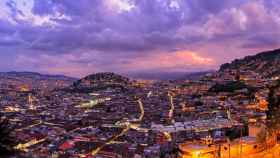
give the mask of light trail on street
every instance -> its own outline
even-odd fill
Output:
[[[169,115],[168,113],[169,119],[172,119],[173,117],[174,109],[175,109],[173,101],[173,94],[170,92],[168,92],[169,102],[170,106]]]

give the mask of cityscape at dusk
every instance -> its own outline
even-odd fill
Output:
[[[0,158],[280,158],[280,0],[0,0]]]

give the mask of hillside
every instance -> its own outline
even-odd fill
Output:
[[[237,70],[240,72],[244,72],[248,73],[251,72],[255,73],[260,76],[260,77],[265,78],[275,77],[280,75],[280,49],[276,49],[271,51],[263,52],[253,56],[248,56],[242,59],[237,59],[233,61],[230,63],[228,63],[221,65],[219,72],[225,72],[230,70],[232,71]]]
[[[108,72],[104,72],[102,73],[98,73],[92,74],[74,82],[72,86],[72,88],[74,91],[87,92],[92,92],[92,91],[108,89],[108,88],[125,90],[127,85],[130,83],[128,78],[125,77],[114,73]]]

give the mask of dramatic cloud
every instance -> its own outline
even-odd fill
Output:
[[[0,5],[0,31],[1,71],[18,70],[26,70],[50,73],[60,73],[75,76],[80,76],[99,71],[112,71],[122,73],[150,71],[193,71],[217,69],[222,63],[260,51],[280,47],[280,0],[160,0],[82,0],[78,1],[52,0],[1,0]]]

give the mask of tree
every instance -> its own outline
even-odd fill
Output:
[[[280,129],[280,96],[276,94],[280,91],[280,81],[277,81],[275,85],[274,85],[269,88],[268,101],[268,109],[266,113],[267,115],[267,127],[268,133],[272,135],[279,131]]]
[[[265,143],[268,136],[268,134],[267,130],[263,129],[257,134],[257,141],[260,143]]]
[[[15,154],[15,149],[14,151],[13,147],[15,144],[15,142],[11,134],[13,128],[10,124],[8,120],[9,119],[7,119],[1,115],[0,116],[0,157],[7,157],[11,156]]]

